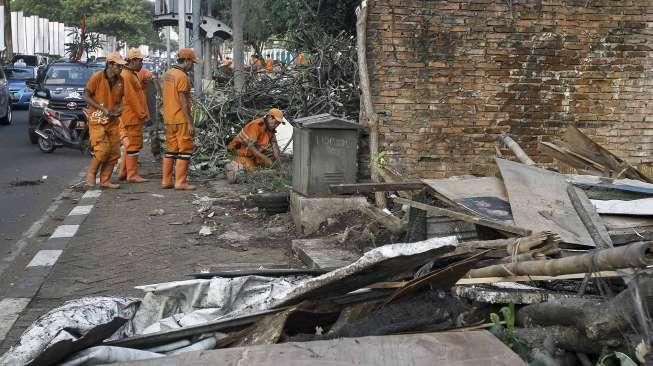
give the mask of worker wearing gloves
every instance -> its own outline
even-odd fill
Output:
[[[95,187],[96,174],[100,170],[100,187],[105,188],[119,188],[119,184],[113,184],[110,180],[114,167],[120,156],[119,118],[123,110],[122,104],[123,94],[123,80],[120,75],[122,66],[126,63],[118,53],[108,54],[105,70],[94,73],[87,82],[84,94],[84,98],[88,105],[87,115],[89,123],[89,134],[92,151],[92,158],[86,173],[86,187]]]
[[[241,166],[248,171],[252,171],[260,167],[272,166],[273,162],[280,159],[280,151],[275,137],[276,129],[279,125],[287,122],[281,110],[272,107],[265,116],[253,120],[246,125],[232,140],[228,145],[228,149],[236,154],[232,163],[236,169]]]
[[[191,48],[184,48],[179,50],[177,64],[163,75],[163,115],[166,132],[166,151],[163,161],[163,167],[162,188],[166,189],[171,188],[182,190],[192,190],[196,187],[187,183],[187,176],[190,160],[195,149],[193,140],[194,134],[194,128],[191,113],[191,99],[190,95],[191,85],[187,72],[191,70],[194,63],[201,63]],[[175,171],[173,180],[173,165]]]
[[[123,148],[123,153],[120,166],[120,171],[119,176],[120,180],[126,180],[131,183],[140,183],[145,182],[148,180],[141,177],[138,172],[138,157],[143,145],[143,131],[144,123],[149,120],[149,115],[146,97],[142,83],[138,76],[143,64],[143,56],[139,50],[135,48],[128,49],[126,60],[127,63],[121,74],[124,84],[124,92],[123,103],[124,109],[120,121],[120,135]]]

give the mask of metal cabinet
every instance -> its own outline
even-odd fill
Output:
[[[306,196],[324,194],[329,193],[329,184],[356,183],[357,170],[358,124],[350,121],[335,117],[329,114],[320,114],[294,120],[293,155],[293,174],[292,181],[294,190]]]

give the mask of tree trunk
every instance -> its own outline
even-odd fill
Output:
[[[593,300],[577,299],[572,299],[528,305],[518,311],[517,318],[520,325],[529,327],[536,326],[566,326],[575,328],[590,340],[596,341],[610,339],[623,332],[638,332],[643,335],[649,330],[645,314],[653,312],[653,277],[642,276],[631,281],[628,287],[614,297],[604,302],[597,302]]]
[[[360,79],[360,87],[365,113],[368,123],[370,142],[369,141],[370,151],[370,168],[373,182],[380,182],[379,166],[372,161],[379,156],[378,125],[378,116],[374,110],[371,94],[371,90],[367,66],[366,53],[366,34],[367,12],[367,1],[363,1],[356,11],[357,19],[356,25],[357,33],[357,50]],[[387,203],[383,192],[376,192],[375,197],[376,205],[380,208],[387,208]]]
[[[198,0],[192,1],[192,17],[193,27],[192,46],[198,58],[203,59],[202,41],[200,35],[200,25],[202,17],[202,1]],[[198,97],[202,95],[203,89],[202,81],[203,77],[203,64],[195,64],[193,76],[195,95]]]
[[[4,38],[6,50],[5,51],[5,58],[7,62],[10,62],[13,57],[12,29],[11,24],[11,15],[10,0],[0,0],[0,4],[4,5]]]
[[[243,44],[243,23],[242,4],[241,0],[231,0],[232,18],[233,55],[234,75],[234,87],[237,93],[242,93],[244,87],[245,77],[243,70],[244,65]]]

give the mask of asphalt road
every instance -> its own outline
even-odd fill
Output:
[[[37,146],[29,143],[27,136],[27,111],[14,111],[14,124],[9,126],[0,125],[0,253],[4,252],[12,246],[31,225],[35,221],[40,218],[56,196],[57,196],[76,179],[88,161],[88,157],[75,150],[64,148],[59,149],[50,154],[42,153]],[[43,176],[48,176],[44,181],[40,181]]]

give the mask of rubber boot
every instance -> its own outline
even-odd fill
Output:
[[[108,189],[116,189],[120,188],[120,184],[115,184],[111,182],[111,177],[114,168],[118,160],[107,161],[107,162],[103,163],[100,172],[100,187]]]
[[[189,160],[177,159],[175,169],[175,183],[174,188],[177,190],[195,190],[196,187],[187,183],[187,176],[189,164]]]
[[[131,183],[141,183],[149,181],[138,174],[138,155],[132,156],[127,154],[125,157],[125,162],[127,174],[127,181]]]
[[[126,160],[127,155],[124,152],[123,154],[119,161],[119,175],[118,177],[120,181],[124,181],[127,180],[127,174],[128,176]]]
[[[162,165],[162,180],[161,187],[164,189],[169,189],[174,188],[173,175],[173,168],[175,161],[175,159],[168,157],[164,157]]]
[[[86,179],[85,186],[88,188],[94,188],[95,186],[97,173],[100,165],[99,161],[93,157],[92,157],[86,172],[85,181]]]

